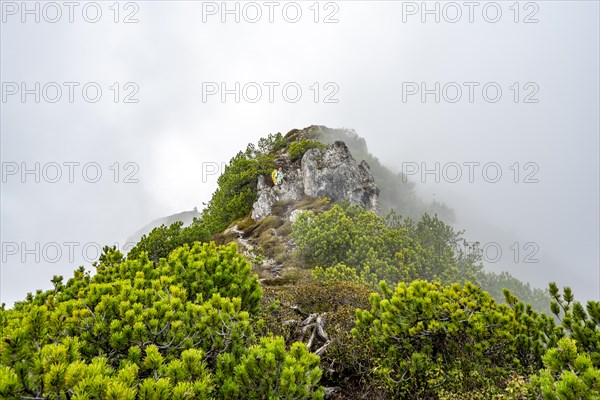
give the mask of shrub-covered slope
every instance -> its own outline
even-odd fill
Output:
[[[382,189],[402,176],[392,174],[368,154],[363,142],[352,132],[311,127],[269,136],[236,155],[219,179],[219,186],[201,217],[187,228],[178,223],[153,229],[125,256],[115,248],[106,247],[91,275],[82,266],[69,278],[54,277],[52,290],[30,294],[11,309],[0,309],[0,399],[286,399],[600,399],[600,303],[578,304],[570,290],[551,285],[549,292],[532,290],[507,274],[484,273],[477,248],[466,243],[439,215],[423,214],[408,187]],[[383,216],[347,201],[303,194],[296,199],[276,198],[267,217],[256,222],[250,215],[262,187],[276,165],[300,164],[309,149],[314,157],[323,154],[327,142],[346,138],[357,161],[368,158],[369,169],[380,188],[381,204],[395,211]],[[551,309],[546,315],[534,309]]]

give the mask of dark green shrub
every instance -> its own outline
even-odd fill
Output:
[[[300,400],[309,399],[323,399],[324,391],[318,385],[322,373],[319,367],[319,357],[308,351],[305,345],[301,343],[294,343],[286,353],[284,339],[280,337],[265,337],[260,339],[260,344],[251,347],[248,352],[237,364],[230,355],[225,355],[220,358],[217,376],[224,380],[219,390],[220,398],[235,400],[242,398],[267,400],[274,399]]]
[[[147,252],[149,259],[156,263],[162,258],[166,258],[173,250],[185,244],[192,244],[197,241],[202,242],[206,242],[210,240],[211,236],[207,226],[197,219],[191,225],[184,227],[181,221],[176,222],[167,227],[164,225],[153,229],[148,235],[144,235],[140,240],[129,252],[127,256],[131,259],[139,257],[142,252]]]
[[[288,153],[290,156],[291,161],[296,161],[302,158],[305,153],[310,149],[315,148],[325,149],[327,146],[316,140],[307,139],[303,137],[299,140],[291,143],[288,149]]]
[[[415,281],[410,284],[401,283],[392,291],[382,283],[382,294],[371,295],[371,311],[357,311],[357,326],[354,331],[357,338],[369,338],[372,357],[372,379],[393,398],[437,398],[442,390],[459,393],[485,390],[487,388],[502,387],[509,379],[512,372],[527,372],[529,356],[540,357],[535,346],[526,347],[517,333],[524,329],[512,309],[505,305],[497,304],[488,294],[472,284],[444,286],[424,281]],[[533,314],[531,324],[545,323],[544,319],[539,320],[537,314]],[[534,336],[529,343],[537,341]]]
[[[259,285],[257,276],[252,274],[251,263],[238,253],[236,243],[225,246],[218,246],[213,243],[197,243],[192,246],[185,245],[172,252],[168,259],[161,261],[158,271],[161,275],[173,275],[175,283],[185,288],[190,299],[195,299],[199,296],[204,299],[209,299],[214,294],[218,294],[224,297],[237,297],[241,299],[242,309],[254,313],[258,310],[261,294],[261,289]]]
[[[565,399],[595,399],[600,398],[600,370],[594,366],[589,354],[579,352],[576,341],[570,338],[561,338],[558,343],[557,347],[548,350],[543,359],[545,368],[531,378],[530,385],[532,398],[542,396],[544,400]]]

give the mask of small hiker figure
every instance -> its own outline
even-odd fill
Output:
[[[275,186],[283,184],[284,176],[282,168],[283,167],[279,167],[279,169],[276,169],[272,171],[272,179]]]

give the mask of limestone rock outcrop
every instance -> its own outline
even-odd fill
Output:
[[[269,178],[263,176],[259,177],[257,185],[258,197],[253,206],[252,219],[259,221],[272,213],[273,206],[279,202],[292,202],[299,201],[307,196],[314,198],[327,197],[336,202],[347,200],[352,204],[356,204],[377,213],[379,209],[378,200],[379,190],[370,172],[368,164],[364,161],[358,163],[352,156],[344,142],[338,141],[324,149],[314,148],[308,150],[299,161],[292,162],[287,154],[283,155],[280,161],[285,173],[284,183],[273,187]]]

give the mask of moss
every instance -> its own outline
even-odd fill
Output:
[[[310,272],[304,269],[294,268],[287,268],[281,272],[281,276],[278,283],[280,285],[292,285],[305,284],[312,281],[312,277],[310,276]]]
[[[258,240],[258,244],[262,249],[264,254],[268,257],[276,259],[283,256],[281,255],[286,253],[286,246],[282,243],[281,239],[274,234],[274,230],[270,230],[265,232],[260,236]]]
[[[321,367],[326,373],[320,382],[325,386],[338,386],[342,390],[334,398],[345,399],[361,399],[370,394],[375,398],[385,398],[368,382],[364,380],[370,366],[365,363],[369,358],[368,338],[356,338],[350,333],[355,324],[355,313],[357,308],[370,309],[369,296],[371,292],[367,286],[344,282],[327,285],[319,284],[312,279],[308,270],[291,268],[284,270],[280,279],[272,279],[267,282],[270,286],[263,286],[262,311],[260,317],[265,323],[261,327],[263,335],[273,334],[283,336],[289,345],[297,339],[297,330],[293,324],[282,324],[286,321],[304,319],[290,308],[297,305],[304,313],[319,313],[325,320],[325,329],[333,344],[321,357]]]
[[[367,347],[355,340],[350,332],[355,325],[355,312],[357,308],[368,309],[370,305],[369,300],[370,291],[368,287],[345,282],[339,282],[333,285],[321,285],[315,282],[308,275],[306,270],[298,270],[290,269],[289,275],[285,274],[280,279],[272,281],[273,286],[263,287],[263,312],[260,317],[265,321],[264,334],[271,333],[284,336],[289,344],[297,339],[292,327],[283,325],[284,321],[302,319],[299,315],[290,308],[297,305],[304,313],[318,313],[324,316],[326,325],[326,333],[336,343],[323,354],[321,361],[321,365],[325,370],[334,371],[339,378],[329,377],[328,386],[344,386],[340,372],[348,370],[350,376],[356,372],[358,360],[363,360]],[[275,308],[269,308],[274,303],[281,305]]]
[[[287,143],[294,141],[300,137],[301,135],[302,137],[302,130],[298,129],[293,129],[286,133],[287,134],[283,137],[289,142]]]
[[[280,285],[276,288],[265,288],[263,298],[266,303],[277,301],[286,306],[279,309],[275,315],[280,321],[298,318],[298,315],[288,306],[297,306],[305,313],[327,313],[327,324],[330,328],[334,324],[339,326],[340,331],[349,331],[355,326],[355,317],[354,313],[357,308],[364,309],[369,309],[370,305],[369,301],[370,289],[364,285],[359,285],[348,282],[337,282],[331,285],[322,285],[315,282],[306,270],[290,269],[285,272],[278,282],[282,283],[286,280],[290,283],[286,285]]]
[[[290,253],[288,265],[291,266],[295,266],[306,269],[312,269],[312,266],[307,262],[307,258],[309,258],[308,250],[303,249],[299,247],[297,247]]]
[[[240,230],[244,231],[253,225],[257,224],[256,223],[250,216],[246,216],[248,217],[242,219],[237,222],[237,226]]]
[[[313,283],[302,285],[298,285],[290,289],[289,293],[295,304],[301,307],[305,312],[314,313],[321,313],[325,312],[332,313],[349,306],[353,309],[357,308],[368,309],[370,305],[368,300],[371,292],[369,286],[355,284],[348,282],[336,282],[330,285],[322,285],[313,281]],[[352,315],[352,320],[349,322],[348,327],[354,327],[354,315]]]
[[[228,244],[237,240],[238,239],[238,235],[236,233],[232,232],[227,232],[229,233],[221,233],[214,235],[212,239],[216,244],[223,245]]]
[[[326,211],[331,207],[330,203],[330,199],[326,197],[315,198],[310,196],[306,196],[298,202],[297,202],[295,206],[295,210],[313,210],[317,212]]]
[[[306,283],[312,281],[309,271],[303,269],[293,268],[285,268],[282,272],[280,277],[276,278],[265,279],[261,282],[265,285],[273,287],[281,287],[285,290],[290,287],[300,284]]]
[[[288,200],[284,201],[279,201],[275,203],[272,207],[271,212],[274,215],[284,215],[291,207],[294,203],[294,200]]]
[[[310,270],[310,267],[306,265],[303,255],[297,250],[299,249],[295,249],[288,257],[286,261],[286,266],[289,267],[298,268],[303,269]]]
[[[292,233],[292,223],[290,220],[286,220],[284,224],[277,229],[278,236],[287,237]]]
[[[288,153],[292,162],[301,159],[308,150],[314,148],[323,149],[327,147],[326,145],[318,141],[309,139],[303,137],[298,141],[292,142],[289,146]]]
[[[254,230],[260,226],[260,222],[259,222],[248,226],[242,229],[244,237],[247,237],[251,235],[254,231]]]
[[[273,255],[275,262],[279,264],[284,264],[289,258],[289,256],[287,252],[287,247],[285,246],[283,246],[283,251],[277,251],[276,254]]]
[[[277,228],[283,224],[283,221],[278,217],[274,215],[270,215],[272,216],[268,216],[258,223],[256,227],[253,229],[252,234],[253,237],[261,237],[266,231]]]

